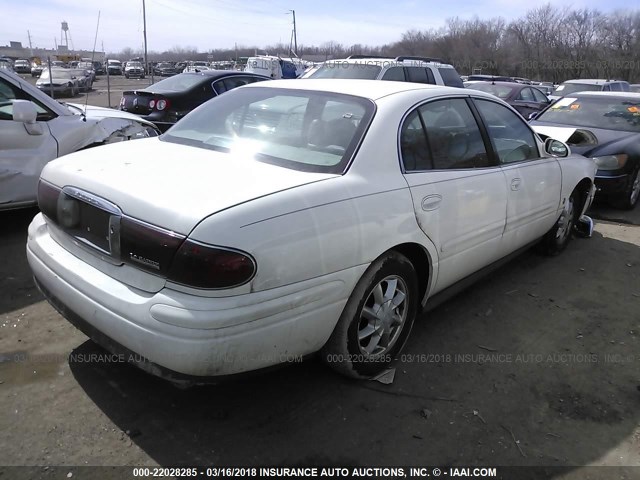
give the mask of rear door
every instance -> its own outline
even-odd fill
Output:
[[[401,130],[401,154],[404,173],[412,194],[416,218],[420,227],[436,246],[439,258],[439,273],[435,283],[435,293],[498,259],[502,256],[501,243],[506,220],[505,216],[507,197],[505,178],[500,166],[492,165],[488,153],[490,148],[484,140],[475,117],[464,97],[431,101],[415,109],[406,117]]]

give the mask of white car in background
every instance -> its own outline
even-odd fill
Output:
[[[45,68],[36,82],[36,87],[42,92],[53,97],[57,96],[70,97],[74,97],[80,91],[81,87],[80,82],[84,83],[84,74],[80,70],[64,68]]]
[[[59,103],[43,93],[15,74],[0,70],[0,210],[35,206],[38,177],[45,164],[58,157],[92,146],[135,138],[155,136],[158,131],[152,123],[128,113],[99,107]]]
[[[555,255],[564,249],[576,229],[588,237],[593,224],[584,214],[593,199],[596,163],[580,155],[571,155],[565,143],[549,139],[544,144],[517,112],[495,96],[472,90],[395,81],[313,80],[260,82],[235,89],[200,105],[162,136],[78,153],[47,164],[42,173],[38,191],[40,211],[29,226],[27,255],[37,283],[52,305],[92,339],[152,373],[177,381],[196,382],[284,363],[318,351],[329,365],[345,375],[364,379],[380,373],[390,365],[407,340],[417,314],[459,285],[464,279],[538,242],[541,249]]]
[[[208,62],[204,61],[191,61],[193,62],[189,62],[183,71],[183,73],[192,72],[199,72],[204,71],[211,70],[211,68]]]

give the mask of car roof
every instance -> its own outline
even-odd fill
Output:
[[[562,83],[579,84],[593,84],[598,85],[613,82],[624,82],[621,80],[616,80],[596,79],[571,79],[573,80],[568,80]]]
[[[597,91],[586,91],[584,92],[577,92],[567,95],[569,97],[590,97],[607,98],[611,97],[624,98],[629,98],[640,101],[640,92],[619,92]]]
[[[521,84],[522,83],[503,81],[492,81],[483,80],[479,81],[474,81],[474,84],[487,84],[491,85],[492,84],[514,88],[523,87],[521,88],[528,87],[535,87],[535,85]]]
[[[428,64],[431,65],[436,65],[445,68],[453,68],[453,66],[435,59],[429,60],[409,57],[405,58],[400,57],[396,58],[392,57],[362,57],[358,56],[357,58],[337,59],[327,60],[320,63],[328,63],[326,64],[337,63],[360,64],[364,63],[371,65],[391,66],[394,64],[406,66],[409,65],[414,65],[419,66]]]
[[[262,78],[269,79],[271,77],[266,76],[243,71],[235,70],[216,70],[211,69],[195,72],[184,72],[183,75],[195,75],[208,76],[217,78],[222,77],[237,75],[244,75]]]
[[[455,95],[470,95],[468,90],[455,87],[407,82],[349,79],[318,79],[308,78],[306,79],[294,79],[276,80],[251,84],[241,88],[254,88],[258,87],[281,88],[300,90],[312,90],[333,93],[339,93],[366,98],[374,101],[386,96],[402,92],[421,90],[430,91],[434,96],[450,94]],[[474,91],[473,94],[482,94],[488,98],[493,98],[493,96],[479,91]]]

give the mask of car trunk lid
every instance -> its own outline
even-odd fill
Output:
[[[246,202],[284,190],[338,176],[333,174],[302,172],[256,161],[243,156],[175,144],[155,138],[149,138],[99,147],[88,151],[71,154],[49,163],[43,171],[42,178],[60,188],[70,186],[99,197],[117,206],[123,214],[186,236],[203,219],[215,213]]]
[[[122,110],[140,115],[149,115],[153,110],[150,106],[150,101],[155,99],[156,95],[154,93],[142,90],[136,90],[134,91],[124,91],[120,104],[121,111]]]

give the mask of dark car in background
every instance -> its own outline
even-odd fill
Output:
[[[524,118],[528,118],[531,114],[540,112],[548,106],[550,101],[546,95],[540,90],[533,86],[525,84],[510,82],[478,82],[469,84],[465,87],[468,88],[490,93],[505,101],[519,112]]]
[[[161,62],[153,67],[153,73],[154,75],[166,77],[176,75],[174,74],[180,73],[176,69],[173,63],[169,62]]]
[[[93,61],[92,63],[96,75],[104,75],[105,73],[105,71],[103,63],[99,61]]]
[[[271,79],[264,76],[237,71],[221,70],[207,70],[209,71],[183,73],[164,79],[146,88],[138,90],[124,91],[120,103],[120,109],[137,114],[157,125],[160,130],[164,132],[193,109],[212,98],[225,92],[243,85]]]
[[[622,92],[580,92],[561,98],[531,123],[539,134],[547,135],[566,142],[572,151],[594,159],[598,167],[595,179],[599,198],[605,197],[613,206],[624,209],[634,209],[640,196],[640,93]]]

